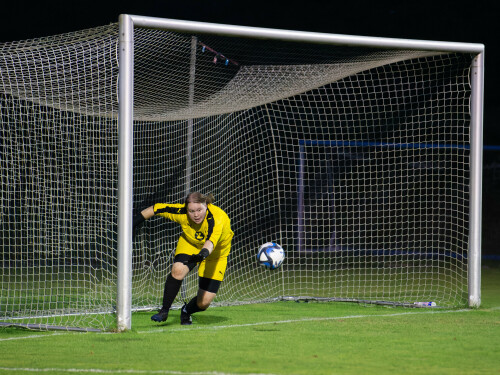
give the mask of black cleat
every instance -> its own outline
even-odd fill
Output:
[[[187,313],[186,309],[187,305],[185,303],[181,309],[180,319],[181,321],[181,325],[190,325],[192,324],[192,320],[191,315]]]
[[[160,309],[158,313],[153,315],[151,318],[152,321],[159,322],[163,322],[167,320],[168,316],[168,310],[166,310]]]

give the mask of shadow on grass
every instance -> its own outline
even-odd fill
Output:
[[[204,325],[213,325],[225,322],[229,320],[227,317],[222,316],[218,316],[200,313],[192,316],[193,322],[193,324]]]

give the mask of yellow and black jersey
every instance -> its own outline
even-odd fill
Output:
[[[182,233],[181,237],[191,245],[201,250],[206,240],[210,240],[214,246],[214,250],[210,258],[216,257],[227,256],[229,252],[232,238],[234,234],[230,225],[230,220],[226,213],[220,208],[211,204],[207,204],[207,210],[205,218],[201,224],[197,224],[189,220],[185,204],[172,204],[158,203],[154,205],[154,214],[173,221],[181,225],[182,229]]]

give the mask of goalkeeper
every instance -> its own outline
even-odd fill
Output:
[[[162,322],[167,320],[169,310],[180,289],[182,281],[193,268],[199,263],[199,287],[197,295],[181,308],[181,325],[192,324],[191,315],[197,312],[206,310],[214,299],[223,279],[227,264],[227,258],[230,251],[233,234],[230,225],[230,219],[222,209],[212,204],[214,199],[212,194],[204,195],[194,191],[188,195],[183,204],[175,204],[157,203],[135,214],[133,218],[134,233],[142,222],[156,215],[173,221],[181,225],[182,231],[177,244],[172,269],[165,282],[163,297],[163,304],[159,312],[151,317],[153,321]]]

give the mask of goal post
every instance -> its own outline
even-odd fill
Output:
[[[471,177],[470,186],[470,229],[468,272],[468,298],[470,307],[479,307],[481,303],[481,229],[482,183],[483,151],[483,123],[484,67],[484,51],[474,56],[471,68],[471,97],[470,101],[471,105],[471,162],[470,173]]]
[[[483,68],[483,56],[484,46],[479,44],[424,41],[338,35],[234,26],[194,22],[126,15],[122,15],[120,21],[123,25],[132,23],[136,28],[149,28],[198,35],[213,35],[240,38],[252,38],[290,42],[300,42],[321,45],[325,44],[330,45],[384,49],[434,51],[441,53],[461,53],[472,54],[476,56],[472,65],[470,78],[472,83],[470,98],[472,104],[471,109],[471,143],[464,148],[470,149],[470,191],[468,251],[466,256],[468,260],[468,284],[469,306],[480,306],[480,226],[481,186],[482,118]],[[299,176],[298,239],[298,245],[296,251],[301,251],[301,244],[303,233],[301,225],[301,217],[303,201],[303,179]],[[126,244],[125,248],[131,251],[132,247],[130,237],[120,237],[120,241]],[[124,89],[129,92],[123,96],[133,98],[133,85],[125,85]],[[133,39],[133,27],[127,27],[129,35],[121,34],[122,38]],[[132,181],[132,175],[121,176],[124,180]],[[125,129],[132,129],[131,124],[123,124]],[[299,166],[299,173],[303,173],[303,167]],[[128,328],[130,323],[126,323],[122,328]],[[124,211],[131,212],[131,206]],[[129,117],[128,121],[132,122],[133,117]],[[125,106],[132,106],[129,101]],[[302,155],[302,145],[299,154]]]
[[[0,286],[0,325],[15,325],[39,329],[130,330],[133,311],[158,309],[165,279],[171,266],[180,228],[160,218],[151,218],[132,239],[132,211],[156,202],[182,202],[189,190],[215,194],[215,204],[227,211],[235,234],[226,274],[213,305],[218,306],[288,300],[351,301],[412,306],[417,301],[432,301],[449,308],[480,305],[482,140],[484,46],[480,44],[365,37],[204,23],[121,14],[117,24],[45,38],[0,44]],[[278,242],[287,253],[284,264],[272,272],[257,265],[256,254],[261,243]],[[192,271],[173,305],[176,309],[197,292],[197,275]]]
[[[133,24],[128,16],[120,16],[119,29],[119,83],[118,87],[119,103],[119,109],[118,126],[119,130],[118,161],[119,166],[118,181],[119,190],[118,195],[118,255],[117,301],[116,312],[118,330],[131,329],[132,285],[132,225],[133,183],[133,114],[134,92],[133,88],[134,66],[134,49],[133,45],[134,39]]]

